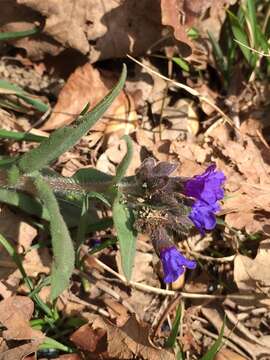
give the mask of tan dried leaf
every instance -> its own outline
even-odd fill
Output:
[[[226,348],[223,348],[215,355],[214,360],[248,360],[245,356],[245,358],[242,356]]]
[[[270,287],[270,274],[269,270],[270,256],[270,240],[261,241],[255,260],[243,255],[236,255],[234,262],[234,279],[237,285],[240,290],[250,290],[254,291],[257,287],[257,284],[263,287]]]
[[[134,355],[139,356],[146,360],[158,360],[162,358],[164,360],[172,360],[176,357],[171,352],[164,349],[155,349],[149,341],[149,327],[146,325],[138,322],[134,314],[133,314],[124,326],[118,328],[100,318],[96,318],[91,325],[95,329],[101,328],[102,329],[106,329],[107,333],[107,351],[110,358],[125,359],[130,359],[134,357]]]
[[[29,320],[30,320],[34,310],[34,305],[31,299],[27,297],[21,296],[16,296],[3,300],[0,304],[0,322],[8,329],[3,332],[3,338],[7,340],[20,340],[35,339],[35,340],[44,338],[44,335],[40,331],[32,329],[29,325]]]
[[[105,72],[101,73],[87,62],[86,64],[78,68],[71,74],[59,95],[58,100],[53,113],[43,127],[43,130],[52,130],[68,124],[75,120],[87,104],[90,103],[90,109],[94,107],[109,91],[112,88],[116,81],[115,77],[110,72]],[[103,118],[103,121],[107,119],[108,123],[102,128],[104,132],[110,133],[116,131],[123,134],[127,134],[134,129],[134,124],[137,119],[136,113],[134,109],[134,103],[131,97],[127,95],[122,91],[118,97],[115,100]],[[99,130],[100,124],[100,120],[96,127],[92,128]],[[107,126],[111,127],[106,130]]]

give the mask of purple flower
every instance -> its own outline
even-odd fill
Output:
[[[182,255],[177,249],[175,246],[171,246],[173,247],[163,248],[160,252],[160,256],[163,267],[164,275],[164,282],[167,283],[171,283],[177,280],[179,276],[183,274],[186,268],[190,269],[194,269],[196,266],[196,262],[191,260],[189,260]]]
[[[219,211],[220,207],[217,203],[213,205],[206,204],[205,202],[198,200],[199,201],[195,201],[190,212],[189,217],[200,232],[203,236],[205,234],[205,230],[213,230],[216,225],[216,220],[215,213]]]
[[[216,171],[216,165],[214,164],[209,166],[203,174],[195,176],[187,181],[185,182],[184,190],[186,195],[194,198],[195,202],[193,203],[189,217],[201,233],[201,234],[205,234],[205,230],[211,230],[215,227],[216,223],[215,213],[219,211],[220,207],[217,200],[221,200],[224,196],[224,191],[222,185],[226,179],[226,178],[222,171]]]
[[[187,181],[185,184],[185,194],[198,200],[201,200],[205,202],[210,205],[215,204],[216,202],[224,197],[224,191],[222,185],[226,179],[225,174],[221,171],[215,171],[216,165],[214,164],[209,166],[203,174],[195,176]]]

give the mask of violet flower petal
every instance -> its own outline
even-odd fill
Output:
[[[164,275],[164,282],[167,283],[171,283],[177,280],[178,277],[184,273],[185,269],[186,268],[190,269],[194,269],[196,266],[196,262],[188,259],[183,256],[176,248],[176,247],[173,246],[168,248],[163,248],[160,253],[160,256],[163,267]]]

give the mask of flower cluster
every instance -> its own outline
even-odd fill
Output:
[[[215,213],[219,211],[220,209],[218,202],[220,200],[224,197],[224,191],[222,186],[226,178],[222,171],[216,171],[216,166],[213,164],[207,168],[205,172],[201,175],[194,176],[194,177],[186,181],[184,188],[184,191],[186,195],[195,199],[190,213],[189,217],[201,233],[201,234],[205,234],[205,230],[211,230],[215,227],[216,223]]]
[[[214,164],[208,167],[204,173],[188,179],[177,176],[171,176],[172,172],[176,169],[176,165],[165,162],[161,162],[157,164],[153,158],[148,158],[142,164],[136,173],[135,179],[124,185],[128,192],[126,196],[126,201],[131,203],[136,212],[136,220],[135,227],[140,232],[146,233],[151,237],[154,248],[162,263],[164,275],[164,283],[170,283],[176,281],[178,277],[184,273],[186,269],[194,269],[196,266],[196,262],[188,259],[178,251],[172,239],[176,237],[178,241],[183,234],[187,234],[191,228],[195,226],[203,235],[206,230],[212,230],[216,224],[216,219],[215,215],[220,209],[219,201],[224,197],[224,191],[222,186],[226,178],[222,171],[217,171]]]

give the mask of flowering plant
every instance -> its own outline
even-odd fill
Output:
[[[164,282],[169,283],[174,282],[179,276],[183,274],[186,268],[193,269],[196,267],[196,262],[188,259],[178,251],[172,239],[188,233],[191,228],[195,226],[203,236],[207,230],[213,230],[217,222],[215,214],[220,210],[219,202],[224,196],[224,191],[222,186],[226,178],[222,171],[217,171],[215,164],[210,165],[203,174],[187,179],[169,176],[175,170],[176,166],[162,161],[156,165],[154,159],[148,158],[143,163],[136,173],[136,177],[137,189],[140,188],[140,194],[132,194],[136,198],[140,197],[139,209],[137,212],[137,220],[135,224],[138,230],[149,234],[156,252],[160,258],[163,266],[164,278]]]

